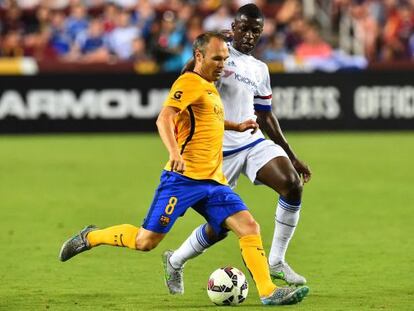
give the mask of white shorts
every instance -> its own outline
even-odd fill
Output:
[[[245,175],[255,184],[262,184],[256,180],[257,172],[267,163],[274,158],[282,156],[288,158],[288,156],[282,147],[281,147],[270,140],[265,140],[252,147],[230,155],[225,157],[223,161],[223,171],[231,188],[234,189],[241,172]]]

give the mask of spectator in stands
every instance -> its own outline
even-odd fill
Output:
[[[5,11],[5,15],[2,19],[2,28],[3,34],[7,34],[9,32],[24,32],[25,26],[25,25],[22,20],[22,12],[20,8],[15,4],[12,3]]]
[[[193,16],[197,15],[195,11],[194,5],[188,3],[184,3],[180,9],[176,14],[177,14],[177,18],[176,27],[181,31],[185,32],[187,29],[188,24],[190,20]],[[197,19],[200,21],[201,23],[201,19]]]
[[[144,73],[146,74],[151,73],[155,73],[159,71],[159,67],[152,56],[148,52],[146,46],[145,40],[141,37],[142,38],[136,38],[133,42],[132,48],[133,52],[130,59],[134,64],[135,71],[139,73]]]
[[[10,30],[4,37],[1,43],[0,55],[4,57],[20,57],[24,56],[24,51],[22,47],[22,36],[20,31],[18,30]]]
[[[285,45],[287,50],[291,52],[293,52],[297,46],[301,43],[302,43],[305,29],[305,19],[302,17],[296,17],[289,22],[284,33],[285,35]]]
[[[120,10],[118,15],[116,28],[109,34],[108,39],[109,47],[112,52],[121,60],[127,60],[131,57],[132,53],[132,45],[134,40],[140,36],[140,32],[138,28],[131,24],[131,17],[129,11],[125,10]]]
[[[133,40],[132,47],[132,53],[130,59],[135,62],[138,62],[152,60],[152,57],[148,54],[145,41],[143,38],[137,38]]]
[[[86,9],[83,4],[76,4],[71,7],[70,11],[70,15],[66,18],[66,26],[65,24],[67,34],[69,35],[72,41],[74,41],[79,34],[87,30],[88,26],[88,21],[86,15]]]
[[[212,13],[213,12],[221,5],[221,1],[219,0],[203,0],[205,1],[200,1],[196,4],[198,5],[198,9],[203,16],[205,16]]]
[[[151,27],[156,17],[156,14],[154,8],[148,0],[142,0],[138,2],[132,15],[132,23],[136,25],[141,31],[142,35],[145,39],[148,39],[150,35],[151,31]]]
[[[370,7],[372,10],[373,7],[371,2],[355,1],[354,2],[351,7],[351,11],[352,17],[354,21],[354,27],[355,35],[357,39],[360,43],[363,50],[361,54],[366,56],[370,59],[376,58],[377,42],[379,35],[379,28],[377,20],[371,14]]]
[[[103,23],[104,30],[107,34],[111,32],[115,29],[116,25],[116,20],[119,14],[119,9],[114,3],[110,2],[109,2],[104,5],[102,17],[101,16]]]
[[[379,35],[379,26],[375,17],[370,14],[372,7],[373,9],[372,2],[366,2],[359,0],[353,0],[348,5],[343,7],[343,13],[340,20],[339,29],[339,45],[342,50],[353,55],[364,55],[371,59],[375,59],[377,42]]]
[[[105,32],[108,36],[106,51],[112,53],[111,61],[123,61],[150,56],[157,60],[164,71],[178,71],[191,51],[191,42],[194,35],[207,30],[230,28],[232,9],[252,1],[244,0],[208,0],[204,1],[192,0],[117,0],[113,2],[106,0],[0,0],[0,45],[4,55],[21,55],[32,56],[38,59],[68,58],[67,54],[77,48],[83,58],[86,54],[93,59],[105,59],[107,55],[94,52],[95,47],[101,46],[102,41],[89,37],[84,43],[87,47],[80,48],[81,34],[91,33],[91,27],[98,29],[96,21],[89,27],[89,20],[99,16]],[[330,4],[332,28],[323,30],[329,42],[338,45],[344,57],[350,54],[368,57],[370,61],[413,59],[414,43],[414,0],[332,0]],[[267,14],[265,31],[255,53],[260,58],[270,62],[285,58],[286,52],[304,57],[311,55],[329,55],[330,47],[314,29],[306,29],[301,0],[255,0],[256,4]],[[140,56],[143,42],[149,55]],[[320,21],[323,16],[315,14]],[[324,8],[324,12],[329,14],[328,8]],[[301,42],[306,37],[307,42]],[[284,39],[284,46],[280,45]]]
[[[367,7],[369,16],[372,17],[379,27],[381,27],[385,24],[386,18],[385,14],[385,9],[382,0],[370,0],[365,3]]]
[[[280,34],[275,34],[269,38],[269,40],[266,45],[261,54],[261,60],[267,63],[278,62],[283,63],[286,58],[289,54],[284,44],[284,39],[283,35],[279,33]]]
[[[283,2],[281,7],[276,14],[275,19],[275,20],[277,24],[277,28],[282,29],[288,25],[292,20],[298,17],[302,16],[302,6],[300,1],[298,0],[287,0]]]
[[[48,29],[50,28],[51,16],[51,12],[49,8],[42,6],[41,6],[37,8],[36,13],[36,27],[35,31],[37,32],[41,32],[44,29]]]
[[[411,8],[408,4],[404,4],[391,14],[387,20],[384,29],[383,37],[384,43],[382,50],[382,55],[383,59],[388,60],[397,60],[410,57],[409,47],[409,43],[410,37],[414,31],[414,14],[413,12],[414,8]]]
[[[52,14],[49,8],[41,6],[37,8],[35,15],[35,19],[31,27],[30,32],[25,35],[23,44],[25,51],[25,55],[34,57],[38,60],[48,59],[49,60],[54,59],[58,56],[49,42],[51,38],[51,20]]]
[[[151,50],[154,54],[158,62],[162,63],[162,70],[169,72],[180,71],[184,64],[182,61],[181,54],[185,40],[185,34],[184,29],[177,29],[177,21],[174,12],[170,11],[165,11],[161,20],[155,24],[153,36],[151,42],[150,41]]]
[[[332,54],[332,48],[328,43],[324,41],[320,34],[320,28],[319,24],[315,21],[308,21],[306,24],[305,30],[303,34],[303,42],[296,47],[295,52],[295,56],[301,60],[305,60],[311,58],[329,58]]]
[[[209,31],[219,31],[223,29],[231,29],[231,25],[234,19],[230,12],[229,8],[225,5],[222,5],[214,13],[206,17],[203,23],[203,26],[204,30]]]
[[[193,56],[193,46],[192,44],[198,36],[199,35],[204,32],[203,31],[202,24],[202,20],[199,15],[192,15],[192,16],[188,21],[186,27],[187,28],[186,35],[186,40],[184,40],[184,44],[183,49],[181,53],[181,60],[182,64],[186,64]]]
[[[176,14],[181,11],[181,10],[185,5],[188,1],[189,0],[165,0],[160,4],[156,5],[156,8],[158,12],[172,11],[176,13]],[[151,2],[154,0],[150,0]],[[194,0],[197,1],[199,0]]]
[[[69,35],[66,31],[65,22],[65,14],[61,11],[56,11],[52,14],[51,23],[51,32],[50,43],[52,47],[55,51],[58,56],[63,56],[70,52],[72,41]]]
[[[75,43],[70,53],[65,60],[74,61],[78,61],[88,63],[97,63],[108,62],[110,59],[110,54],[107,48],[107,38],[105,34],[102,20],[98,18],[93,18],[90,22],[88,29],[77,36]]]
[[[24,45],[25,47],[25,54],[33,57],[37,60],[41,61],[42,60],[54,60],[58,58],[58,54],[54,48],[50,43],[51,33],[50,28],[44,27],[46,28],[40,28],[39,32],[32,36],[26,37]]]

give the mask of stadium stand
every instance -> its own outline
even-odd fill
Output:
[[[1,0],[0,5],[0,57],[7,58],[33,57],[41,71],[89,70],[97,65],[108,64],[108,68],[131,69],[141,73],[177,72],[191,56],[191,43],[196,36],[205,30],[228,29],[235,11],[239,6],[251,1],[240,0],[226,1],[212,0],[206,1],[186,0],[117,0],[111,1],[97,0]],[[381,67],[384,63],[399,62],[411,63],[414,59],[414,1],[388,0],[302,0],[262,0],[254,2],[266,13],[266,23],[261,41],[254,55],[267,62],[271,71],[333,71],[364,68],[368,66]]]

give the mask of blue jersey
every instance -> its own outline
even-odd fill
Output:
[[[157,189],[151,206],[143,223],[142,227],[148,230],[159,233],[167,233],[171,228],[178,217],[183,216],[188,208],[191,207],[196,211],[203,216],[213,229],[216,235],[221,235],[229,230],[222,226],[226,218],[242,210],[247,210],[247,208],[240,198],[230,187],[211,180],[195,180],[174,172],[164,170],[161,175],[160,184]]]

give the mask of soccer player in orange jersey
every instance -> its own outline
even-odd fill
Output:
[[[302,300],[308,292],[307,286],[297,288],[285,287],[276,287],[271,280],[266,257],[264,253],[258,225],[238,195],[231,190],[222,171],[222,162],[223,158],[222,143],[225,127],[223,107],[219,94],[214,83],[220,76],[229,53],[224,37],[218,33],[204,33],[195,40],[193,48],[195,63],[194,71],[181,75],[174,83],[158,117],[157,124],[160,136],[169,153],[169,160],[162,173],[160,183],[146,217],[141,227],[125,224],[102,229],[89,225],[79,233],[65,242],[61,248],[60,259],[65,261],[82,252],[100,245],[120,246],[142,251],[149,251],[155,248],[169,231],[177,219],[191,207],[204,217],[214,232],[216,239],[221,239],[230,229],[238,236],[242,256],[247,267],[251,273],[256,284],[262,303],[267,305],[288,304],[296,303]],[[238,130],[255,129],[256,124],[248,121],[240,124],[227,123],[226,127]]]
[[[279,196],[277,202],[274,220],[275,227],[271,246],[268,257],[270,274],[275,278],[282,279],[292,285],[306,285],[306,278],[294,271],[286,261],[285,255],[299,221],[302,202],[302,192],[304,183],[310,180],[312,173],[308,165],[298,158],[284,136],[272,107],[272,91],[269,73],[267,65],[251,55],[260,39],[264,25],[264,15],[255,4],[249,3],[239,8],[232,24],[232,31],[227,33],[232,41],[228,43],[229,57],[224,68],[224,73],[216,83],[224,107],[226,123],[230,121],[236,124],[249,119],[257,121],[261,128],[253,133],[236,131],[225,131],[223,142],[223,171],[231,188],[235,189],[239,177],[243,174],[255,185],[263,184],[274,190]],[[184,290],[183,268],[187,261],[203,253],[217,241],[210,239],[211,229],[207,223],[197,227],[175,251],[169,250],[164,253],[164,261],[167,266],[166,273],[175,276],[167,283],[170,293],[178,294]],[[194,62],[190,61],[184,69],[192,70]],[[267,133],[268,139],[263,135]]]

